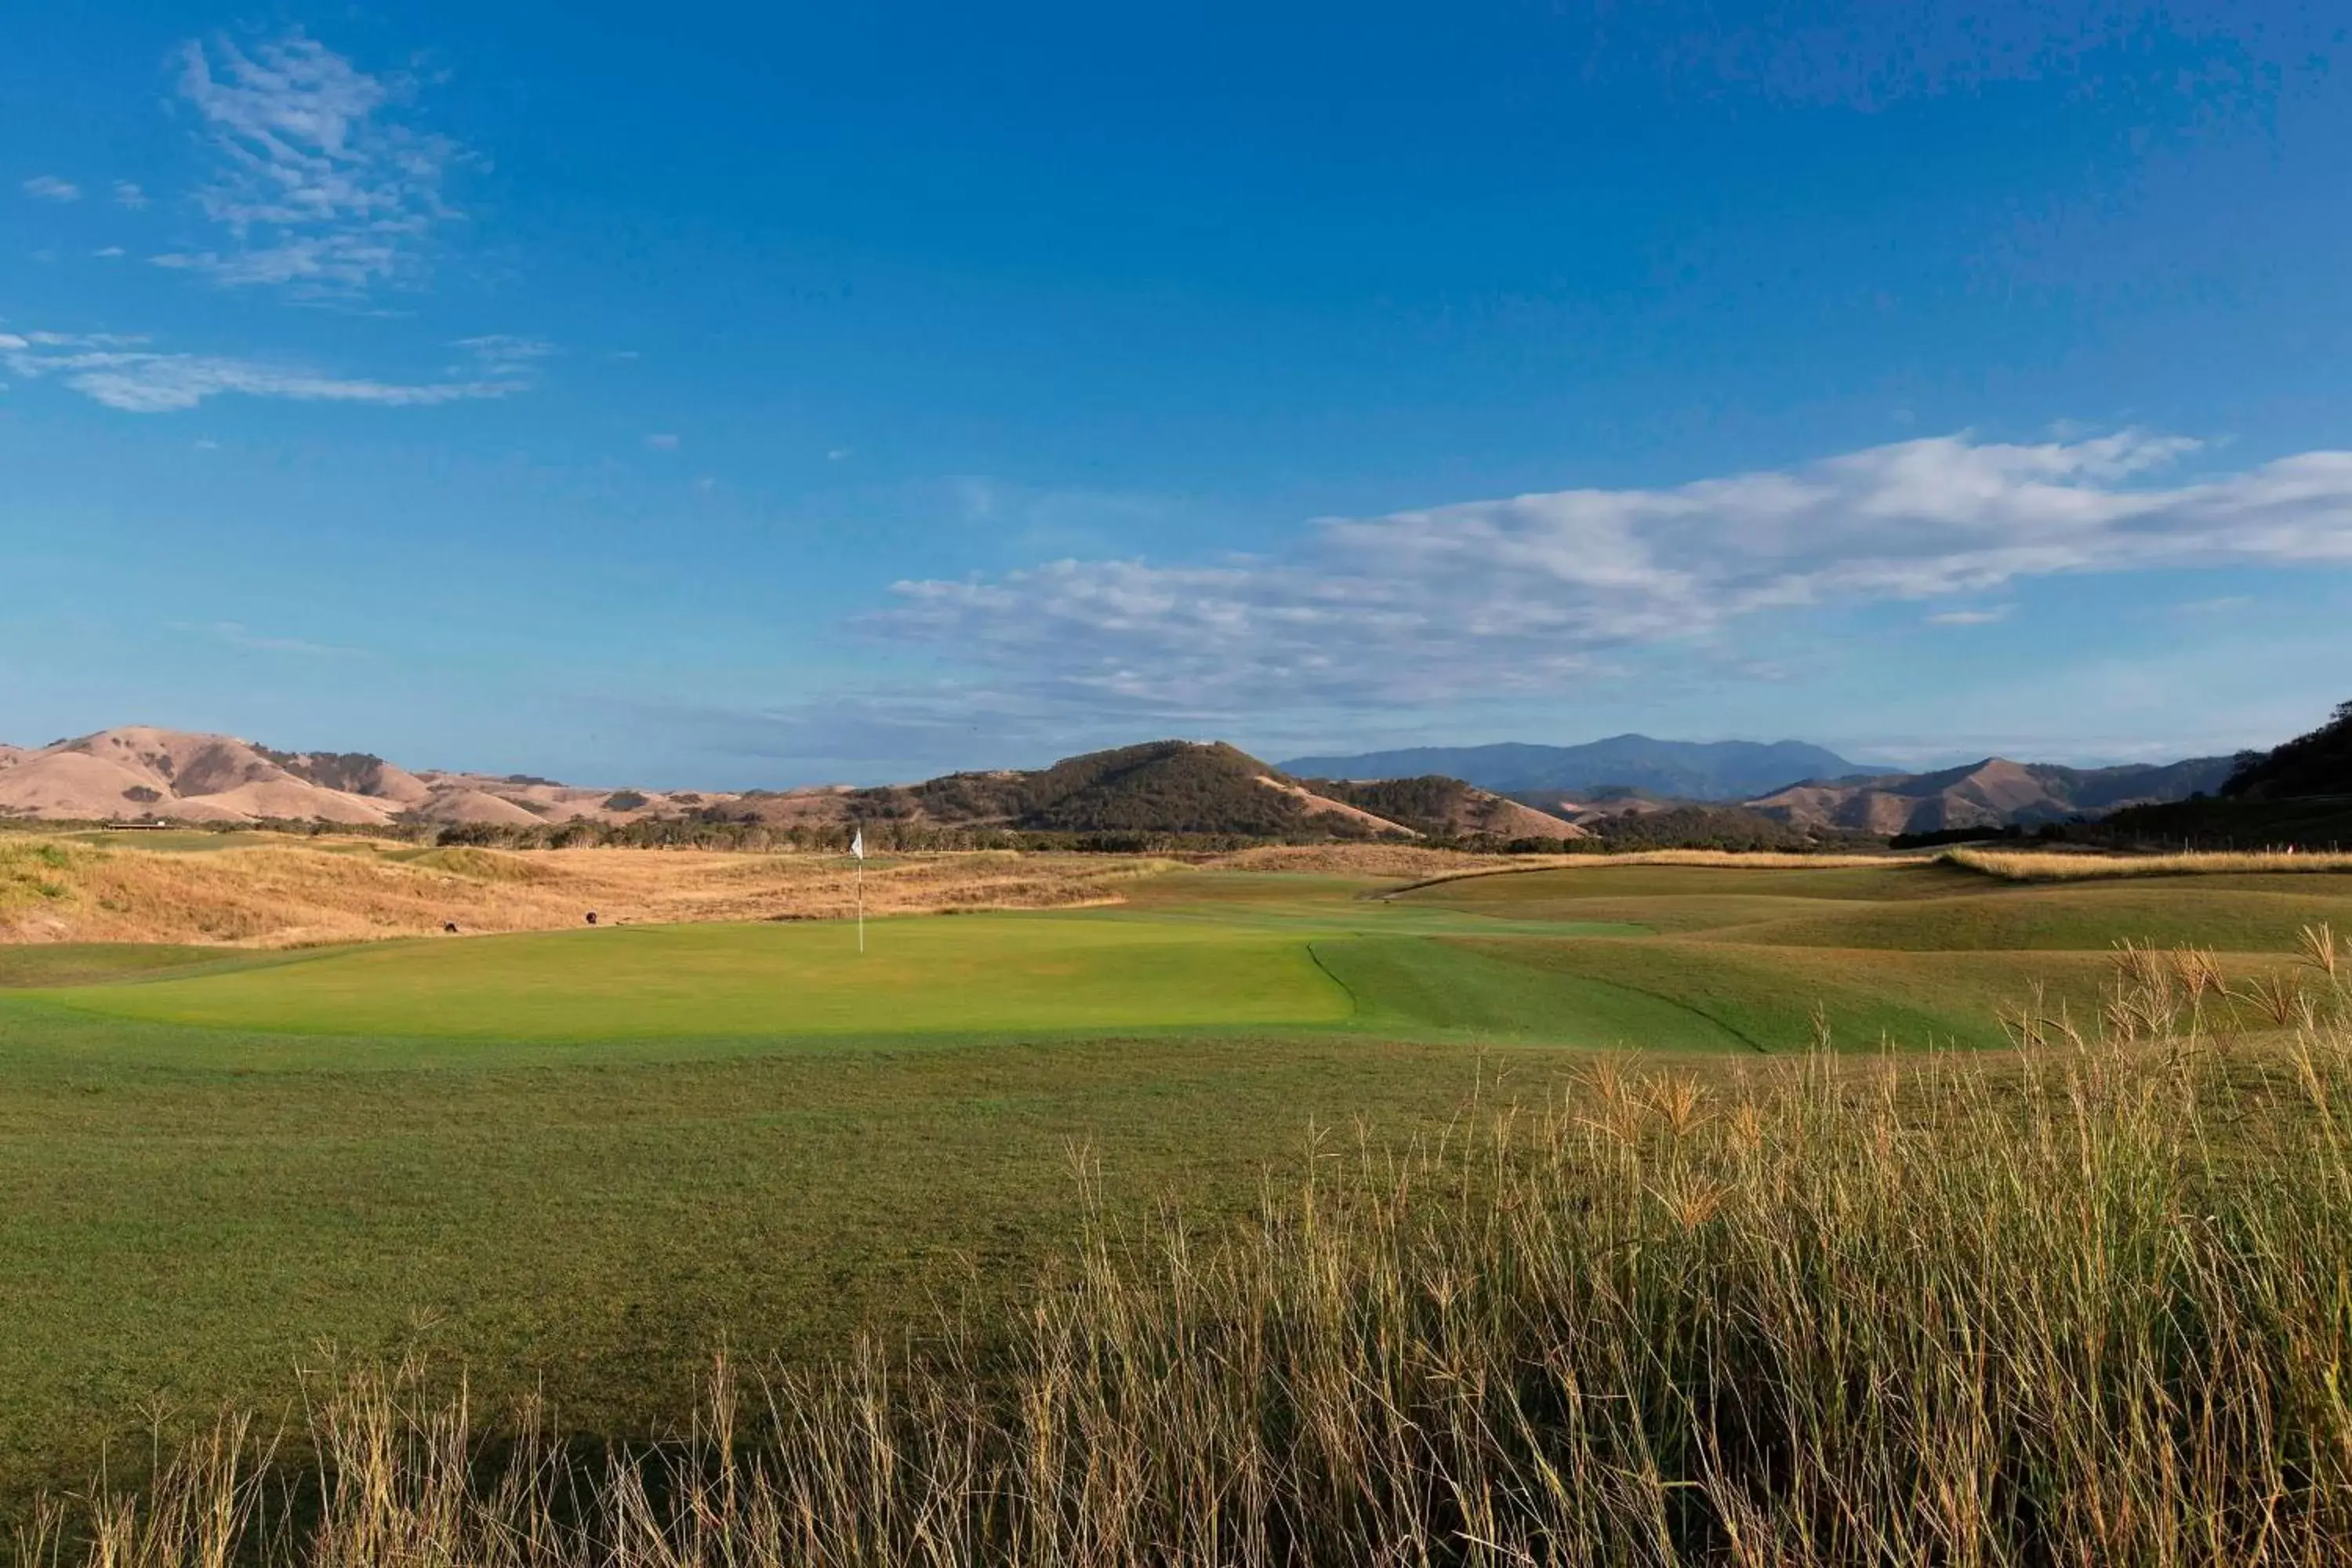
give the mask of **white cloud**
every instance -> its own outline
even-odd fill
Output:
[[[122,257],[125,253],[123,247],[117,246],[109,246],[91,252],[92,257],[96,258],[115,258]]]
[[[1369,710],[1568,689],[1609,648],[1717,643],[1742,617],[1818,605],[1985,594],[2030,577],[2218,564],[2352,563],[2352,452],[2311,452],[2231,475],[2163,489],[2148,480],[2197,448],[2192,441],[2128,432],[2074,441],[2010,446],[1955,436],[1885,445],[1802,467],[1644,490],[1566,490],[1317,524],[1293,546],[1272,556],[1185,564],[1076,558],[995,576],[898,583],[898,605],[866,623],[886,636],[940,646],[998,690],[1045,704],[1175,716],[1244,714],[1271,701]]]
[[[2007,620],[2014,613],[2015,605],[2003,605],[1986,608],[1952,610],[1928,616],[1925,618],[1928,625],[1949,626],[1970,626],[1995,624]]]
[[[131,182],[118,180],[112,184],[111,195],[116,205],[131,210],[140,210],[150,205],[150,200],[140,185]]]
[[[825,455],[828,461],[837,462],[845,460],[853,455],[850,448],[844,447],[830,448]]]
[[[648,434],[645,438],[645,444],[648,448],[663,451],[673,451],[678,447],[680,441],[677,435],[667,433]]]
[[[429,405],[474,399],[500,397],[528,389],[529,380],[511,365],[485,357],[476,375],[426,384],[334,377],[303,368],[230,356],[164,353],[140,347],[144,338],[106,334],[69,334],[38,331],[0,335],[0,363],[28,380],[50,377],[109,407],[133,413],[175,412],[196,406],[209,397],[229,394],[300,401],[361,403],[396,406]]]
[[[79,186],[59,177],[45,174],[24,180],[21,187],[25,194],[35,198],[63,203],[79,201],[82,194]]]
[[[379,285],[413,286],[425,280],[436,228],[459,216],[442,194],[445,174],[466,155],[457,142],[403,123],[397,113],[414,95],[415,81],[404,76],[374,77],[298,31],[247,50],[225,37],[183,45],[179,92],[200,118],[200,133],[215,157],[217,173],[197,195],[205,215],[226,231],[226,247],[157,255],[156,264],[201,271],[224,286],[279,285],[308,298],[357,297]]]

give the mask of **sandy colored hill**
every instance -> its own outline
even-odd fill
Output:
[[[1491,837],[1562,841],[1588,837],[1584,829],[1560,816],[1548,813],[1443,774],[1405,778],[1354,780],[1315,779],[1296,786],[1304,796],[1342,803],[1372,822],[1387,824],[1392,831],[1412,837]]]
[[[1340,822],[1373,837],[1419,838],[1421,834],[1351,805],[1319,795],[1297,782],[1259,774],[1257,782],[1297,801],[1307,818]]]
[[[616,826],[699,816],[779,827],[894,823],[910,826],[997,827],[1033,833],[1412,839],[1423,837],[1574,839],[1582,830],[1561,818],[1449,778],[1388,781],[1337,788],[1291,778],[1227,744],[1165,740],[1068,758],[1042,770],[959,773],[912,784],[734,793],[585,787],[530,776],[404,768],[367,752],[285,752],[235,737],[126,726],[37,749],[0,752],[0,816],[50,821],[168,821],[210,825],[300,821],[368,826],[418,823],[521,830],[582,822]]]
[[[234,737],[131,725],[36,749],[0,746],[0,815],[47,820],[112,821],[164,820],[205,824],[284,820],[381,826],[404,817],[449,824],[489,823],[521,826],[583,818],[617,823],[731,801],[730,795],[604,790],[458,773],[415,773],[365,753],[281,752]]]
[[[1492,793],[1473,788],[1466,793],[1463,808],[1457,812],[1452,824],[1458,832],[1507,838],[1548,838],[1563,841],[1591,837],[1587,829],[1570,820]]]
[[[2021,763],[1997,757],[1963,767],[1919,774],[1893,774],[1801,784],[1747,803],[1749,808],[1798,826],[1843,828],[1885,835],[2061,821],[2075,816],[2095,816],[2129,805],[2181,799],[2197,790],[2210,788],[2228,770],[2225,759],[2196,759],[2163,766],[2134,765],[2092,769]]]

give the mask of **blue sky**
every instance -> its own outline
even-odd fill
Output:
[[[0,83],[0,737],[27,744],[125,721],[597,782],[740,787],[1018,764],[1162,733],[1226,737],[1271,756],[1428,742],[1798,736],[1895,762],[2150,759],[2276,741],[2341,700],[2352,584],[2352,45],[2317,5],[1972,6],[1610,5],[740,7],[435,4],[233,10],[128,1],[20,22]]]

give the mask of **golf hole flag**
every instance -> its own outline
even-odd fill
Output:
[[[862,889],[863,861],[866,858],[861,827],[854,830],[850,851],[856,862],[856,911],[857,952],[862,954],[865,949]]]

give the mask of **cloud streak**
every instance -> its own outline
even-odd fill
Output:
[[[460,216],[442,194],[446,175],[467,156],[457,141],[408,125],[399,116],[416,90],[408,76],[373,76],[299,31],[246,50],[225,37],[182,46],[178,88],[215,163],[215,177],[197,193],[201,210],[226,234],[223,246],[156,255],[157,265],[194,270],[226,287],[268,286],[310,299],[358,298],[379,286],[418,287],[426,279],[435,232]]]
[[[22,181],[21,190],[27,195],[37,199],[64,203],[79,201],[83,194],[76,184],[57,176],[44,174]]]
[[[1886,445],[1803,466],[1654,489],[1556,491],[1318,524],[1281,553],[1186,565],[1073,558],[1002,575],[895,584],[896,605],[864,623],[884,637],[933,647],[992,689],[1048,707],[1210,720],[1278,706],[1370,711],[1565,689],[1621,650],[1677,646],[1714,652],[1740,621],[1773,611],[1987,593],[2028,578],[2220,564],[2352,563],[2352,452],[2311,452],[2221,478],[2167,487],[2152,481],[2197,448],[2195,441],[2128,431],[2085,440],[2001,445],[1958,435]],[[1937,618],[1971,625],[1984,613],[1960,609]]]
[[[108,407],[137,414],[171,413],[194,408],[211,397],[231,395],[296,401],[422,406],[505,396],[530,389],[529,363],[546,348],[529,340],[504,338],[469,340],[458,345],[474,356],[473,374],[436,382],[409,383],[332,376],[300,367],[231,356],[158,352],[145,347],[144,338],[41,331],[20,334],[0,333],[0,364],[26,380],[51,378]]]
[[[321,644],[308,640],[257,633],[242,623],[228,621],[204,623],[172,622],[172,629],[205,637],[226,645],[248,651],[287,654],[322,658],[351,658],[370,657],[368,650],[349,647]]]

